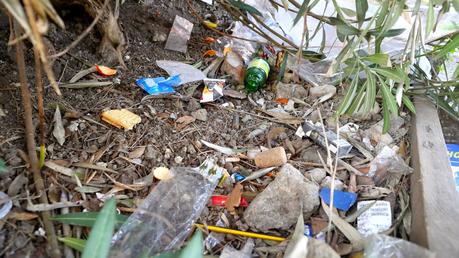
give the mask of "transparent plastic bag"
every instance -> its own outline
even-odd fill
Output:
[[[384,235],[379,234],[375,234],[367,237],[365,241],[364,258],[382,258],[380,257],[388,258],[434,258],[437,256],[430,251],[422,247],[402,239],[391,237]]]
[[[213,161],[207,161],[197,169],[189,168],[173,168],[174,175],[173,179],[161,181],[147,197],[141,206],[128,219],[114,236],[112,242],[112,248],[110,257],[149,257],[158,253],[179,248],[191,231],[193,224],[199,217],[209,198],[217,184],[218,180],[221,176],[222,169],[214,165]]]

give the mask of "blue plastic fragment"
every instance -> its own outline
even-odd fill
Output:
[[[175,75],[168,78],[167,79],[163,77],[149,78],[140,78],[136,80],[137,85],[146,91],[147,93],[151,95],[155,95],[168,94],[175,93],[175,91],[174,87],[180,85],[181,81],[181,80],[179,75]]]
[[[306,224],[304,224],[304,235],[308,237],[312,237],[313,235],[312,225],[308,223]]]
[[[348,211],[355,203],[357,199],[357,194],[354,193],[335,190],[334,193],[334,200],[333,207],[335,207],[340,210],[344,211]],[[320,195],[321,197],[327,205],[330,205],[330,193],[331,189],[329,188],[322,188],[320,191]]]
[[[233,175],[232,173],[232,178],[237,182],[239,182],[245,179],[245,176],[242,175],[238,173],[234,173]]]

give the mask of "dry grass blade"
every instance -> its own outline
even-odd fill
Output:
[[[93,66],[89,68],[81,71],[74,75],[69,81],[69,83],[75,83],[82,78],[87,75],[92,73],[96,72],[96,68],[97,67]]]
[[[62,95],[58,85],[55,78],[54,74],[48,61],[47,55],[47,51],[46,51],[43,43],[41,34],[40,33],[36,22],[36,18],[32,7],[31,0],[24,0],[24,5],[27,16],[29,21],[30,29],[32,33],[30,37],[32,41],[40,56],[41,61],[44,69],[46,73],[51,85],[55,91],[57,95],[61,96]]]
[[[102,171],[106,172],[110,172],[116,174],[118,174],[118,172],[114,170],[104,167],[100,166],[85,162],[76,162],[78,163],[73,163],[72,166],[73,166],[90,169]]]
[[[25,35],[29,35],[31,30],[27,20],[23,7],[20,2],[19,0],[3,0],[1,1],[8,11],[21,26],[24,30],[25,31]]]
[[[330,207],[327,205],[322,200],[322,206],[327,215],[333,223],[349,240],[352,243],[353,247],[353,251],[359,251],[363,249],[363,238],[361,234],[351,225],[337,214],[334,214],[334,216],[330,216],[333,214],[330,211]]]
[[[60,173],[67,176],[72,177],[74,174],[73,170],[71,169],[57,164],[52,161],[46,161],[44,165],[52,170]]]

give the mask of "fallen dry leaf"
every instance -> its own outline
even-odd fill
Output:
[[[10,212],[8,215],[8,219],[10,219],[22,221],[32,220],[38,217],[38,214],[26,212]]]
[[[179,118],[176,121],[177,124],[176,125],[177,130],[179,130],[179,131],[183,129],[187,126],[192,123],[196,120],[194,117],[190,116],[183,116]]]
[[[234,188],[230,194],[229,193],[228,198],[225,204],[225,206],[230,213],[234,213],[235,211],[235,207],[239,207],[241,199],[243,187],[242,184],[238,183]]]
[[[280,135],[285,132],[286,129],[283,127],[274,127],[267,133],[266,137],[269,149],[270,147],[271,149],[271,141],[276,138]]]
[[[139,147],[135,149],[128,154],[128,157],[132,159],[140,158],[144,153],[146,148],[144,145],[143,147]]]
[[[65,130],[62,121],[62,117],[60,111],[59,106],[57,106],[56,109],[54,116],[54,122],[55,122],[54,126],[53,135],[61,146],[64,144],[65,140]]]

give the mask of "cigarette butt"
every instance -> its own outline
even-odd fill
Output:
[[[258,167],[262,168],[273,167],[279,166],[287,163],[287,156],[284,148],[282,147],[277,147],[262,152],[256,155],[255,158],[255,163]]]
[[[204,228],[210,231],[214,231],[214,232],[230,234],[236,235],[253,238],[257,238],[266,240],[277,241],[281,242],[285,240],[286,239],[282,237],[272,236],[268,235],[242,231],[225,228],[213,226],[205,226],[201,224],[196,224],[194,225],[200,228]]]

